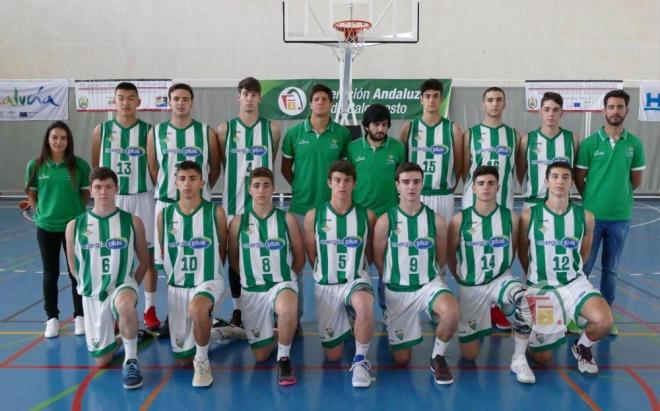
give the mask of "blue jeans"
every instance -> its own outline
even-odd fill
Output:
[[[603,244],[601,259],[601,282],[600,289],[603,296],[610,306],[615,298],[615,292],[618,273],[618,266],[630,225],[630,220],[600,220],[596,219],[595,222],[592,247],[588,258],[584,265],[584,272],[588,277],[593,268],[602,241]]]

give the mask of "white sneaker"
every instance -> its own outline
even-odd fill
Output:
[[[536,382],[535,376],[533,372],[529,366],[525,357],[521,356],[522,357],[513,357],[510,368],[511,370],[516,376],[517,381],[524,384],[532,384]]]
[[[210,386],[213,382],[213,378],[208,358],[200,361],[196,359],[193,359],[194,373],[192,384],[193,387],[206,387]]]
[[[578,369],[582,374],[595,375],[598,373],[598,367],[593,357],[591,352],[591,348],[577,343],[577,340],[572,346],[571,350],[578,363]]]
[[[53,317],[46,322],[46,327],[45,332],[44,334],[45,338],[53,338],[58,337],[59,333],[59,323],[58,319]]]
[[[358,388],[365,388],[369,387],[372,381],[369,371],[370,367],[369,361],[365,359],[360,361],[353,363],[349,371],[352,372],[352,386]]]
[[[85,335],[85,331],[84,318],[83,316],[76,316],[74,320],[74,333],[76,336],[80,336]]]

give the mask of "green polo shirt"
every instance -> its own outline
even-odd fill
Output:
[[[378,216],[397,205],[397,193],[395,183],[396,168],[405,161],[405,147],[399,140],[389,137],[377,148],[371,146],[365,137],[350,143],[348,150],[348,160],[356,167],[357,183],[352,195],[354,202],[366,208],[370,209]]]
[[[287,131],[282,144],[282,153],[284,157],[293,159],[292,199],[289,211],[298,214],[303,215],[309,210],[330,200],[330,192],[327,182],[327,172],[333,162],[346,157],[346,151],[351,138],[350,130],[331,120],[325,130],[319,134],[312,127],[308,118],[307,120],[294,126]]]
[[[585,186],[583,196],[584,207],[593,213],[596,219],[605,220],[630,220],[633,201],[633,191],[630,179],[630,172],[645,169],[645,161],[642,143],[639,138],[630,133],[625,129],[613,148],[605,131],[602,127],[599,131],[586,138],[580,146],[576,166],[581,169],[587,170]]]
[[[76,179],[75,184],[72,183],[68,168],[64,162],[58,163],[49,160],[38,169],[36,177],[30,185],[29,190],[37,192],[37,207],[34,218],[38,227],[51,232],[64,232],[68,222],[83,212],[85,207],[81,199],[81,190],[89,190],[89,181],[90,167],[86,161],[76,156]],[[27,166],[24,178],[24,183],[27,188],[35,166],[35,160],[31,160]]]

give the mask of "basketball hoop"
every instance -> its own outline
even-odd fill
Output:
[[[333,26],[334,29],[343,34],[343,39],[340,39],[340,41],[352,43],[362,43],[362,36],[363,32],[372,28],[372,23],[368,21],[364,20],[342,20],[334,23]]]

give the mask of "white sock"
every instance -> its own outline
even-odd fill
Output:
[[[446,351],[448,344],[448,342],[444,342],[442,341],[436,336],[433,350],[431,358],[435,358],[438,355],[443,356]]]
[[[520,357],[525,357],[526,350],[528,345],[528,338],[522,338],[516,335],[514,335],[514,351],[513,358]]]
[[[580,337],[578,341],[578,345],[580,344],[588,348],[591,347],[596,344],[597,341],[592,341],[587,337],[586,332],[583,332]]]
[[[201,346],[197,344],[196,349],[195,360],[200,361],[207,360],[208,358],[208,354],[209,344],[205,345],[206,346]]]
[[[123,341],[124,348],[125,354],[124,363],[125,363],[129,360],[133,359],[137,359],[137,337],[132,339],[127,339],[122,337]]]
[[[240,299],[238,298],[232,298],[233,306],[234,309],[236,309],[240,310],[240,304],[239,306]]]
[[[355,355],[361,355],[365,357],[366,358],[368,351],[370,347],[371,341],[370,341],[365,344],[363,344],[359,343],[356,339],[355,345],[356,343],[356,348]]]
[[[150,307],[155,306],[156,292],[149,292],[145,291],[144,293],[145,297],[145,313]]]
[[[289,357],[290,353],[291,345],[286,345],[279,343],[278,342],[277,358],[278,362],[282,357]]]

